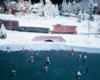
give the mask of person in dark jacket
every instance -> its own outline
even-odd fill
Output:
[[[86,68],[85,72],[89,72],[90,68],[88,67],[84,67]]]

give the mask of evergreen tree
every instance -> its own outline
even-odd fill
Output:
[[[1,39],[5,39],[7,37],[6,30],[4,26],[4,24],[1,25],[0,33],[0,37]]]
[[[76,6],[76,2],[74,0],[72,3],[72,13],[75,13]]]
[[[60,2],[59,6],[59,10],[61,10],[62,6]]]
[[[67,5],[66,0],[63,0],[62,4],[62,8],[61,9],[62,13],[66,12],[66,9]]]
[[[82,16],[82,12],[80,11],[79,10],[78,18],[77,22],[80,22],[81,23]]]
[[[59,15],[58,4],[56,4],[56,6],[55,15],[58,16]]]
[[[79,4],[76,5],[75,14],[78,15],[81,9],[79,5]]]
[[[84,13],[82,15],[82,20],[85,21],[85,10]]]
[[[88,11],[89,15],[89,20],[94,21],[93,12],[93,1],[91,0],[89,0],[89,7]]]
[[[69,2],[66,8],[67,12],[68,11],[70,17],[70,13],[72,10],[72,4]]]
[[[44,4],[43,0],[42,1],[42,6],[44,6]]]

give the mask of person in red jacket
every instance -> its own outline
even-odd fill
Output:
[[[72,49],[71,52],[72,56],[74,52],[74,49]]]
[[[24,52],[24,47],[22,47],[22,51]]]

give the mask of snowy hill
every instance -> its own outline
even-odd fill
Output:
[[[22,16],[22,19],[21,16],[15,17],[14,15],[10,15],[0,14],[0,19],[11,20],[17,20],[19,21],[19,25],[22,26],[29,26],[42,27],[46,27],[50,28],[51,31],[53,29],[53,25],[59,24],[70,25],[75,25],[77,26],[77,30],[78,34],[77,35],[63,34],[52,34],[40,33],[24,32],[13,31],[7,30],[7,39],[2,40],[1,38],[0,41],[0,50],[6,50],[6,47],[9,46],[10,48],[10,50],[21,50],[23,46],[25,49],[32,50],[30,49],[37,50],[48,50],[52,49],[57,50],[63,49],[64,50],[71,50],[73,48],[79,51],[85,51],[87,46],[88,50],[90,48],[98,48],[99,50],[100,46],[100,37],[99,37],[100,35],[90,35],[89,39],[88,36],[89,35],[84,35],[83,33],[87,34],[88,32],[87,23],[87,19],[86,21],[82,21],[82,23],[80,23],[76,22],[76,18],[71,17],[67,17],[59,16],[53,18],[49,17],[46,19],[43,17],[37,17],[34,15],[32,13],[29,20],[29,16],[25,15],[27,16]],[[60,43],[56,42],[52,43],[36,42],[32,42],[32,38],[33,39],[37,36],[60,36],[66,40],[66,42],[64,43]],[[90,33],[99,33],[98,30],[99,26],[98,25],[99,22],[96,21],[97,18],[100,18],[100,16],[96,15],[94,15],[95,19],[95,21],[93,22],[91,22],[91,24],[93,27],[90,31]],[[86,47],[84,48],[80,48],[79,50],[79,47]],[[95,49],[92,50],[94,51],[97,49],[93,50]]]

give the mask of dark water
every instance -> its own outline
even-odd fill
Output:
[[[73,56],[70,53],[70,51],[62,51],[64,50],[56,51],[53,50],[49,51],[45,51],[37,56],[34,55],[38,52],[40,51],[34,51],[33,54],[29,51],[23,51],[25,52],[20,51],[10,52],[9,53],[5,51],[0,51],[0,80],[77,80],[77,72],[79,69],[82,75],[80,76],[80,80],[100,80],[100,54],[91,54],[80,52],[75,52]],[[84,73],[85,68],[83,68],[87,66],[89,66],[91,70],[89,70],[89,72]],[[14,76],[13,77],[11,70],[12,69],[17,70],[16,74],[18,75]],[[33,63],[30,63],[30,59],[29,59],[31,55],[33,55],[34,56]],[[49,57],[50,59],[50,64],[46,64],[46,57]],[[49,67],[47,72],[44,71],[44,67],[47,65]],[[80,62],[78,61],[79,55],[80,54],[82,54],[82,57]],[[87,55],[87,59],[84,63],[83,59],[85,55]]]

